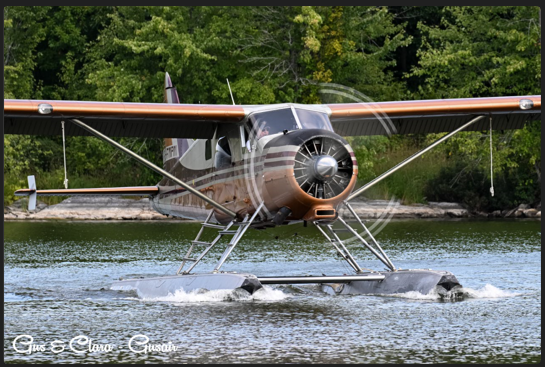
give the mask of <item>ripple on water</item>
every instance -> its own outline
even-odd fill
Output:
[[[4,292],[4,361],[25,363],[402,363],[488,363],[539,362],[541,354],[541,239],[539,222],[438,222],[405,221],[390,223],[377,238],[399,268],[429,268],[452,271],[464,287],[465,298],[459,302],[443,302],[434,295],[406,294],[395,296],[330,296],[314,285],[265,287],[256,293],[216,292],[177,293],[164,299],[142,300],[135,294],[108,290],[110,285],[120,277],[152,276],[173,274],[199,226],[173,223],[5,223]],[[234,256],[225,263],[224,270],[253,273],[259,276],[341,274],[351,271],[334,254],[334,249],[309,228],[289,226],[290,234],[286,229],[251,233],[235,250]],[[61,339],[66,342],[78,335],[87,335],[98,343],[113,343],[117,348],[108,353],[39,352],[28,355],[16,353],[11,344],[17,335],[30,334],[41,344]],[[139,334],[147,335],[152,343],[172,343],[181,347],[177,352],[138,355],[127,349],[128,339]],[[380,264],[363,250],[353,246],[351,250],[364,267],[381,269]],[[203,265],[203,271],[212,270],[219,252]]]

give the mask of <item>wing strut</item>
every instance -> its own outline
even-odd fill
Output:
[[[444,136],[422,150],[414,154],[379,176],[369,182],[351,194],[346,200],[347,202],[353,199],[374,185],[390,175],[412,161],[433,148],[439,144],[453,136],[460,131],[471,125],[476,122],[486,117],[482,115],[477,117],[476,117],[463,125],[457,129]]]
[[[185,183],[168,172],[160,168],[154,164],[103,134],[77,119],[71,119],[71,121],[80,127],[86,130],[95,136],[101,139],[132,157],[147,167],[171,180],[185,189],[219,210],[233,218],[237,217],[235,213],[221,205],[204,194]]]

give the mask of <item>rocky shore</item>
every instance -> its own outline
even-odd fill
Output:
[[[393,218],[497,218],[541,218],[541,208],[531,208],[529,205],[523,204],[516,208],[508,210],[489,212],[474,212],[469,210],[458,203],[442,202],[430,202],[426,205],[422,204],[403,205],[398,202],[392,202],[385,200],[366,200],[350,203],[358,215],[362,218],[370,219],[389,216]]]
[[[151,210],[148,197],[138,200],[113,197],[71,197],[58,204],[49,206],[42,202],[38,201],[36,210],[29,212],[26,208],[26,199],[17,201],[10,206],[4,208],[4,220],[184,220],[179,218],[168,217]],[[398,202],[383,200],[361,200],[352,203],[353,208],[361,218],[370,219],[391,217],[392,218],[467,218],[471,217],[504,218],[541,218],[541,209],[539,204],[536,209],[524,204],[510,210],[496,211],[491,213],[477,212],[471,212],[458,203],[431,202],[427,205],[421,204],[403,205]],[[341,209],[340,215],[345,215],[345,209]]]
[[[48,206],[45,203],[38,201],[35,211],[30,211],[26,210],[27,205],[25,199],[19,200],[10,206],[4,208],[4,220],[156,220],[171,219],[151,209],[148,197],[139,200],[127,199],[116,197],[96,197],[92,196],[84,197],[71,197],[58,204]]]

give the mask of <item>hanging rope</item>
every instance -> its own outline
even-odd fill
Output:
[[[491,184],[490,191],[492,198],[494,195],[493,174],[493,155],[492,136],[492,116],[490,116],[490,172]]]
[[[65,138],[64,121],[61,121],[62,130],[63,148],[64,166],[64,185],[65,189],[68,189],[67,169],[66,164],[66,157],[65,142]]]

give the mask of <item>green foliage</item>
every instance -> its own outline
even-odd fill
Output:
[[[320,94],[320,83],[335,83],[354,89],[375,101],[541,94],[541,32],[538,7],[378,7],[372,6],[198,7],[74,7],[4,7],[4,98],[162,102],[165,71],[169,72],[183,103],[231,103],[226,77],[230,81],[236,104],[303,103],[339,102],[337,96]],[[385,180],[368,192],[371,197],[389,198],[392,194],[409,202],[457,199],[479,208],[493,208],[540,200],[541,126],[537,121],[521,130],[493,133],[494,180],[497,185],[497,197],[491,198],[488,192],[490,177],[488,135],[484,132],[460,133],[421,159]],[[69,187],[142,185],[155,184],[161,178],[97,139],[85,137],[67,137],[66,142]],[[26,175],[35,173],[39,188],[60,188],[64,177],[61,137],[4,136],[4,202],[13,200],[13,190],[26,186]],[[350,139],[359,163],[361,183],[368,181],[437,138],[439,133],[426,136],[358,137]],[[160,139],[121,138],[117,140],[160,166],[162,144]]]
[[[100,33],[90,52],[90,61],[87,67],[87,82],[97,88],[96,97],[103,100],[140,102],[138,101],[161,102],[165,71],[169,69],[172,76],[179,76],[197,65],[215,59],[205,51],[207,42],[198,38],[199,31],[193,28],[191,9],[187,7],[120,7],[115,9],[108,15],[110,22]]]
[[[386,153],[390,145],[388,138],[384,136],[362,136],[360,137],[349,137],[348,141],[354,149],[359,171],[358,179],[362,181],[369,181],[376,177],[376,165],[384,163],[387,160]]]
[[[35,79],[33,74],[36,64],[36,59],[37,55],[35,51],[36,46],[45,38],[46,32],[43,21],[48,10],[48,7],[43,7],[4,7],[4,98],[29,98],[36,97],[38,94],[34,85]]]
[[[425,77],[426,83],[418,91],[426,97],[445,98],[537,94],[541,93],[541,53],[539,13],[539,7],[514,6],[510,7],[469,7],[447,7],[443,9],[443,17],[440,26],[429,26],[421,22],[419,27],[425,36],[422,46],[418,53],[420,63],[412,70],[414,75]]]
[[[503,175],[494,178],[494,197],[490,193],[490,179],[485,171],[471,165],[466,165],[463,161],[458,161],[452,166],[447,166],[442,168],[438,176],[428,181],[425,188],[425,192],[429,200],[459,202],[463,203],[473,210],[482,211],[502,210],[515,207],[522,203],[538,204],[541,199],[540,186],[529,171],[515,167],[505,171]]]
[[[351,140],[351,145],[354,147],[359,170],[358,180],[360,185],[367,183],[421,149],[425,147],[423,140],[413,136],[411,140],[400,136],[394,136],[389,139],[383,136],[370,136],[366,137],[356,137]],[[366,198],[387,200],[394,197],[400,200],[405,204],[420,203],[426,203],[428,199],[424,189],[429,180],[435,178],[446,162],[445,158],[432,153],[428,153],[372,187],[363,194]]]
[[[423,82],[414,92],[415,98],[446,98],[541,94],[541,33],[539,7],[478,7],[443,7],[440,24],[428,25],[424,19],[417,25],[422,34],[422,44],[418,52],[418,63],[407,76],[420,78]],[[494,182],[497,187],[495,198],[489,194],[490,178],[490,153],[488,132],[474,132],[460,133],[437,148],[438,152],[449,158],[450,163],[436,179],[430,182],[425,190],[434,200],[459,200],[476,209],[500,209],[524,203],[534,203],[542,200],[539,185],[541,178],[541,122],[535,122],[520,130],[504,132],[495,131],[493,140]],[[437,138],[436,133],[427,136],[428,143]]]

